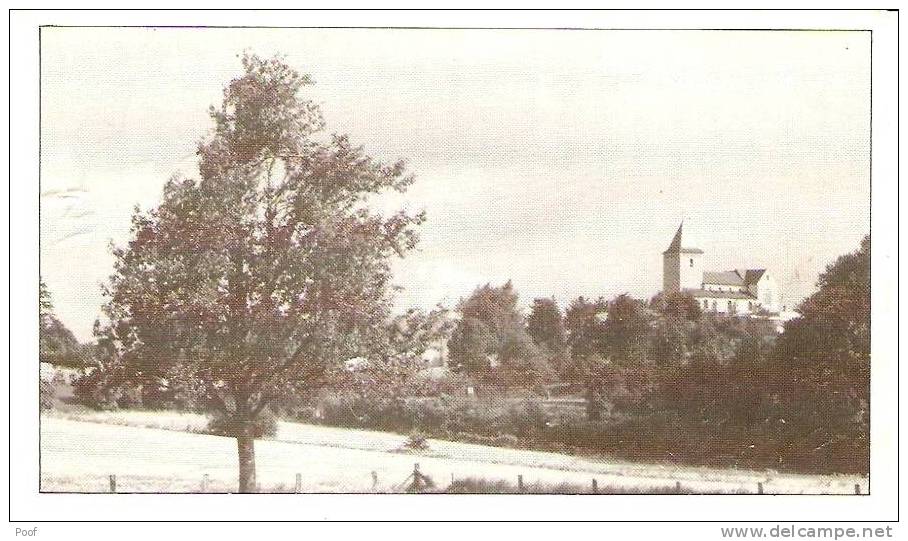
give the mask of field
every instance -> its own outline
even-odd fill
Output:
[[[429,450],[414,452],[401,450],[406,437],[397,434],[280,422],[277,437],[256,442],[257,476],[262,492],[294,492],[296,473],[301,474],[302,492],[401,492],[416,462],[441,490],[457,480],[478,479],[493,483],[515,483],[519,474],[528,486],[589,487],[595,478],[599,487],[611,487],[618,491],[666,491],[678,483],[688,492],[757,493],[757,484],[762,482],[764,493],[853,494],[856,483],[865,495],[869,487],[866,477],[805,475],[609,461],[596,461],[561,454],[491,447],[429,439]],[[47,492],[107,492],[109,475],[116,475],[118,492],[199,492],[203,476],[208,475],[208,492],[234,492],[237,478],[236,444],[234,439],[196,433],[206,424],[204,416],[169,412],[114,412],[70,411],[45,413],[41,420],[41,490]]]

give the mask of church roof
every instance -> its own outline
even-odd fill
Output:
[[[747,269],[744,278],[746,284],[752,284],[758,282],[766,272],[766,269]]]
[[[736,271],[722,271],[718,272],[710,271],[704,271],[703,276],[703,283],[706,284],[725,285],[732,286],[741,286],[745,285],[744,278]]]
[[[679,226],[679,227],[670,245],[662,254],[677,253],[697,253],[701,254],[704,252],[700,249],[689,246],[685,246],[685,242],[683,238],[683,221]]]
[[[766,269],[741,269],[743,270],[721,271],[704,271],[703,276],[703,284],[734,286],[746,286],[757,283],[765,273]]]

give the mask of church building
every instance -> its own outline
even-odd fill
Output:
[[[703,250],[685,243],[682,222],[667,250],[663,252],[663,289],[664,293],[683,292],[692,296],[700,305],[703,311],[734,315],[748,315],[756,313],[778,313],[780,309],[779,289],[767,269],[737,269],[722,271],[703,271]]]

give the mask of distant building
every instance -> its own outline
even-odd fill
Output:
[[[756,313],[778,313],[780,309],[780,298],[778,286],[766,269],[737,269],[725,271],[703,271],[703,250],[685,243],[682,223],[679,227],[669,247],[663,254],[663,289],[664,293],[681,292],[691,295],[705,311],[733,315],[748,315]]]

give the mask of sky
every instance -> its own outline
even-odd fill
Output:
[[[153,208],[171,174],[197,176],[196,145],[212,128],[207,107],[219,104],[225,83],[242,72],[239,57],[245,50],[264,56],[278,55],[317,82],[303,94],[321,106],[329,132],[345,133],[377,159],[405,159],[417,182],[405,195],[381,199],[380,205],[427,211],[418,250],[394,265],[398,308],[453,305],[479,285],[512,280],[525,306],[535,297],[554,297],[563,305],[576,296],[653,295],[661,289],[662,256],[680,222],[705,254],[705,269],[773,268],[789,307],[812,292],[819,272],[839,255],[854,250],[869,228],[870,36],[865,32],[781,32],[488,30],[42,28],[41,39],[41,273],[52,294],[57,315],[81,340],[88,340],[103,301],[102,287],[114,269],[110,246],[126,244],[133,208]]]

